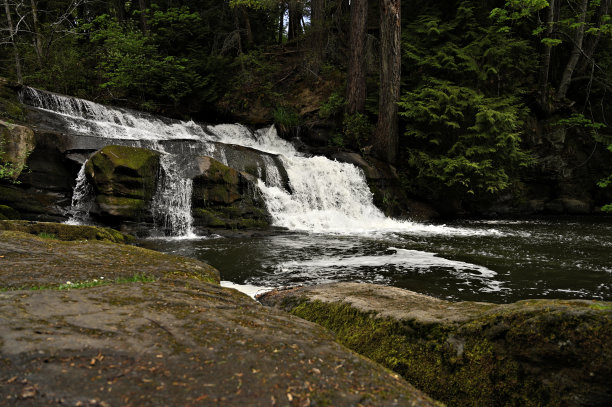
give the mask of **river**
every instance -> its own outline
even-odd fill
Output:
[[[442,225],[433,225],[399,233],[373,233],[357,235],[292,232],[249,238],[147,239],[142,242],[143,247],[199,259],[219,269],[223,280],[236,284],[272,288],[302,284],[306,285],[340,281],[355,281],[397,286],[444,299],[504,303],[533,298],[551,298],[612,300],[612,217],[552,217],[523,219],[459,221]]]

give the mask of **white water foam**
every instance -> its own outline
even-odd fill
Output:
[[[289,275],[295,279],[315,280],[317,284],[335,281],[344,274],[352,275],[356,269],[363,267],[369,269],[371,274],[367,277],[371,280],[385,283],[385,277],[379,273],[392,267],[397,271],[426,273],[442,269],[449,270],[453,274],[462,278],[467,282],[471,281],[484,286],[480,290],[489,292],[505,290],[500,281],[495,280],[496,272],[483,266],[444,258],[430,252],[390,247],[387,252],[375,255],[351,255],[329,256],[305,260],[284,262],[278,265],[276,275]],[[266,281],[271,286],[272,281]],[[276,277],[271,275],[272,280]]]
[[[241,292],[253,298],[255,298],[258,294],[262,294],[269,291],[274,289],[271,287],[265,287],[247,284],[238,284],[227,281],[221,281],[220,286],[227,288],[231,288]]]

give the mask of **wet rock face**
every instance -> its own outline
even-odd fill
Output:
[[[0,343],[0,405],[87,405],[106,406],[141,405],[304,406],[434,406],[439,405],[395,374],[339,345],[326,329],[278,310],[263,307],[239,292],[211,284],[212,268],[199,262],[128,246],[101,242],[67,242],[41,238],[22,233],[0,231],[0,251],[6,256],[1,260],[12,272],[0,267]],[[56,289],[68,280],[74,283],[105,277],[105,282],[136,274],[144,273],[154,278],[145,282],[119,282],[78,289]],[[18,288],[32,287],[32,283],[49,287],[37,290],[14,290]]]
[[[504,305],[465,302],[455,303],[440,300],[397,288],[353,283],[342,283],[272,292],[259,299],[263,304],[275,306],[331,329],[342,344],[396,371],[418,388],[449,405],[486,405],[607,406],[612,398],[612,303],[590,301],[530,300]]]
[[[197,161],[200,173],[193,181],[192,208],[196,226],[202,227],[240,229],[265,228],[270,225],[269,216],[255,184],[256,178],[246,173],[240,172],[221,163],[209,157],[198,157]]]
[[[139,220],[144,216],[144,211],[148,208],[155,190],[157,176],[159,169],[159,153],[149,150],[140,148],[123,146],[107,146],[95,153],[86,164],[86,173],[88,180],[92,185],[96,194],[97,210],[94,210],[94,214],[103,218],[113,218]]]

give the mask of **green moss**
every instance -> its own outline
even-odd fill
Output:
[[[193,213],[194,217],[199,220],[199,223],[204,226],[215,228],[240,229],[264,229],[269,227],[269,223],[263,211],[254,216],[245,217],[241,217],[242,212],[239,208],[229,207],[216,207],[215,210],[200,208],[194,208]]]
[[[103,210],[114,216],[118,216],[126,218],[134,218],[138,219],[146,208],[146,204],[144,200],[140,199],[105,195],[98,195],[95,200]]]
[[[0,221],[0,230],[22,232],[35,235],[44,238],[50,238],[65,241],[97,240],[115,243],[129,243],[135,240],[133,237],[112,229],[99,227],[61,224],[57,223],[18,221]]]
[[[17,97],[17,92],[7,87],[0,83],[0,116],[7,119],[17,121],[23,121],[25,118],[25,113],[22,106]]]
[[[150,200],[154,192],[157,174],[159,167],[159,153],[148,149],[122,146],[106,146],[90,158],[86,165],[86,173],[98,194],[112,195],[146,200]]]
[[[238,184],[239,180],[239,173],[235,170],[215,160],[210,160],[210,167],[208,170],[208,175],[211,180],[221,181],[227,184],[233,185]]]
[[[201,208],[197,208],[193,210],[193,214],[196,218],[200,219],[205,226],[225,228],[227,226],[226,222],[221,219],[218,214],[206,209]]]

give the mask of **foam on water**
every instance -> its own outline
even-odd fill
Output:
[[[221,281],[220,285],[223,287],[235,289],[253,298],[254,298],[258,295],[272,290],[272,287],[265,287],[247,284],[238,284],[227,281]]]

